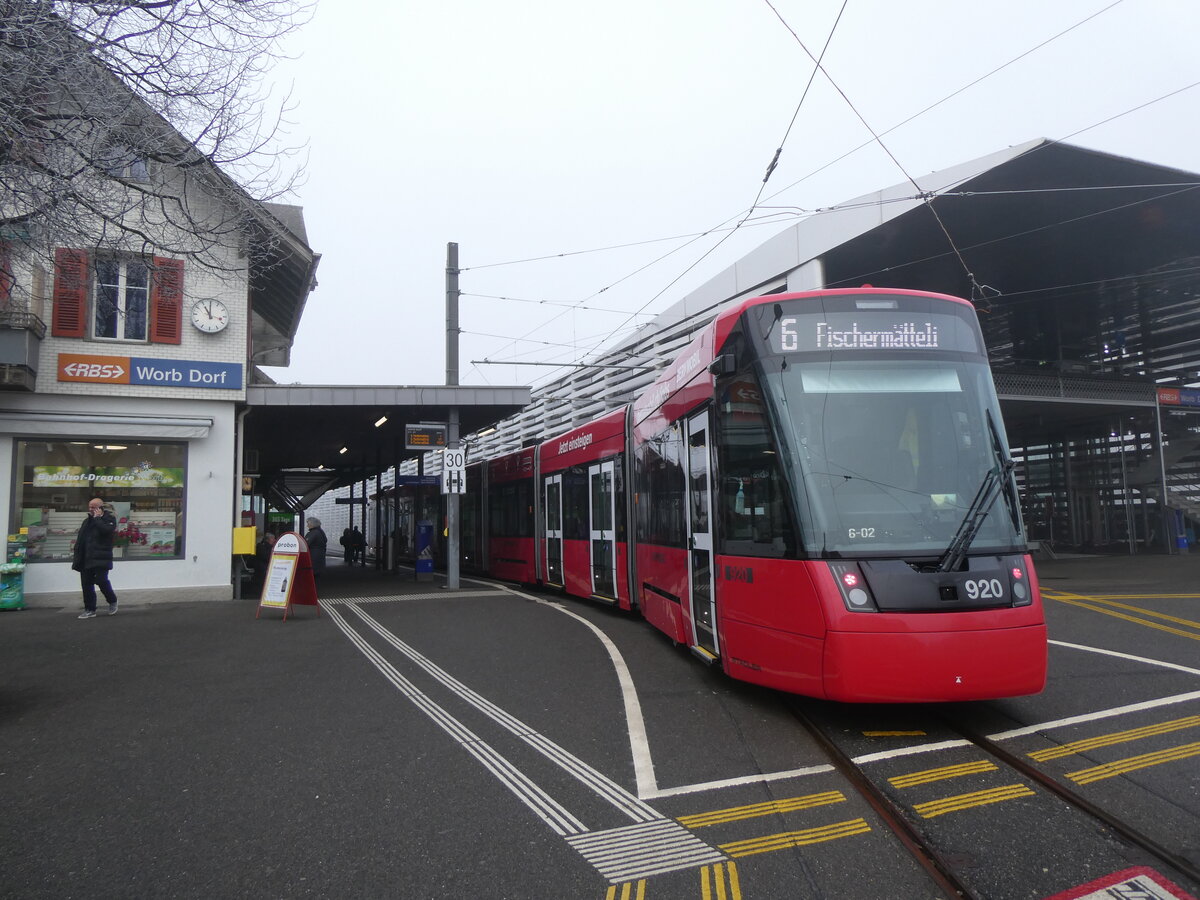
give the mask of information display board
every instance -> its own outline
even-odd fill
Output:
[[[303,537],[294,531],[279,536],[274,546],[264,581],[256,618],[260,615],[263,609],[283,609],[285,622],[293,605],[315,605],[319,617],[319,606],[308,546]]]
[[[405,448],[411,450],[432,450],[446,447],[446,424],[419,424],[413,425],[405,424]]]

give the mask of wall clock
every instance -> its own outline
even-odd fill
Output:
[[[203,333],[216,333],[224,329],[229,324],[229,314],[226,305],[218,299],[209,298],[197,301],[191,308],[191,324]]]

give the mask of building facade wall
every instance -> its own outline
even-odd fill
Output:
[[[183,541],[177,557],[152,559],[117,559],[112,579],[120,597],[139,601],[230,599],[231,532],[235,493],[236,413],[233,403],[201,399],[98,397],[33,394],[6,396],[0,421],[0,471],[11,473],[0,485],[0,508],[5,510],[10,534],[21,526],[20,510],[16,505],[19,480],[26,477],[14,457],[19,441],[93,443],[138,442],[147,446],[148,454],[155,442],[185,446],[185,469],[179,523]],[[29,562],[25,574],[26,603],[33,606],[62,606],[79,599],[79,578],[67,560]],[[186,419],[212,420],[204,437],[180,437],[188,429],[159,423]],[[59,415],[82,421],[33,425],[20,422],[22,413]],[[77,529],[85,517],[85,505],[71,515],[58,518]],[[87,491],[109,499],[121,496],[120,488],[102,487]],[[131,420],[144,417],[155,424],[131,425]],[[122,420],[119,425],[105,422],[114,417]]]

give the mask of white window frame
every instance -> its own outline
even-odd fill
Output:
[[[151,303],[151,267],[141,260],[128,258],[110,257],[98,260],[94,268],[90,295],[91,303],[90,328],[92,339],[100,341],[130,343],[149,343]],[[146,272],[144,321],[142,337],[129,337],[125,335],[126,314],[128,303],[128,267],[132,264],[142,265]],[[97,315],[100,307],[102,286],[99,273],[101,264],[117,264],[118,270],[116,333],[113,337],[97,333]]]

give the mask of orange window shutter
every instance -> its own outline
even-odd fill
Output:
[[[155,257],[151,285],[150,342],[180,344],[182,335],[183,280],[184,260]]]
[[[11,298],[11,293],[14,282],[11,263],[10,245],[6,242],[0,244],[0,308],[8,309]]]
[[[88,278],[88,253],[84,250],[57,248],[55,252],[55,272],[52,299],[53,305],[51,323],[51,334],[58,337],[84,337],[86,329]]]

